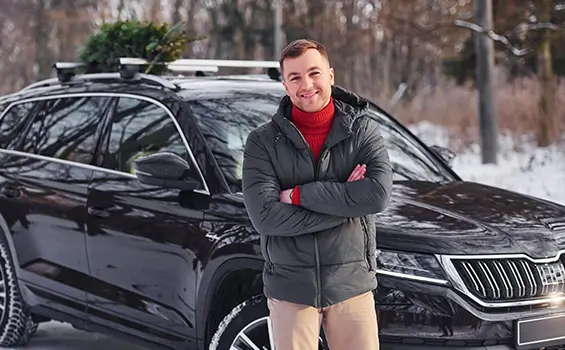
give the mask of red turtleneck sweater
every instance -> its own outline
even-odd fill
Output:
[[[315,162],[317,163],[320,153],[328,135],[332,125],[334,114],[334,105],[333,100],[331,97],[329,102],[325,107],[319,111],[311,113],[305,112],[292,105],[292,120],[307,142],[313,154]],[[299,187],[296,186],[292,194],[292,204],[296,205],[300,205],[300,196]]]

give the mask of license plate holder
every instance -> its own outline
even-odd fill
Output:
[[[555,314],[518,320],[515,323],[515,346],[517,350],[536,349],[551,346],[561,345],[565,344],[565,314]]]

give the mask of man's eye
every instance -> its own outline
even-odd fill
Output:
[[[312,72],[311,76],[312,75],[318,75],[321,73],[319,72]]]

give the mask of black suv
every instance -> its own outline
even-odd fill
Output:
[[[248,66],[269,67],[269,75],[211,76],[204,74],[165,77],[135,73],[136,66],[124,64],[118,73],[72,75],[73,67],[60,67],[58,77],[37,83],[0,100],[0,345],[8,346],[24,345],[42,321],[57,320],[71,323],[75,328],[128,338],[150,348],[214,350],[271,350],[268,313],[262,293],[263,262],[258,235],[251,226],[241,195],[242,158],[246,137],[252,129],[270,120],[285,92],[274,68],[277,62],[256,62]],[[394,171],[393,198],[388,209],[377,216],[379,285],[376,295],[382,349],[564,349],[565,340],[565,207],[543,200],[463,180],[448,166],[453,154],[438,147],[429,147],[375,104],[371,107],[388,145]],[[231,61],[207,61],[208,65],[229,65]],[[185,67],[204,63],[184,60]],[[325,349],[323,331],[319,348]]]

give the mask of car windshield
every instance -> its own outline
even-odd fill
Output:
[[[271,120],[278,107],[282,95],[243,93],[233,97],[192,100],[187,102],[203,133],[230,187],[232,192],[241,192],[242,167],[245,141],[250,132],[257,127]],[[416,181],[439,182],[455,180],[444,165],[440,163],[408,133],[401,129],[392,120],[375,109],[370,111],[381,123],[381,130],[389,152],[394,173],[394,181]]]

